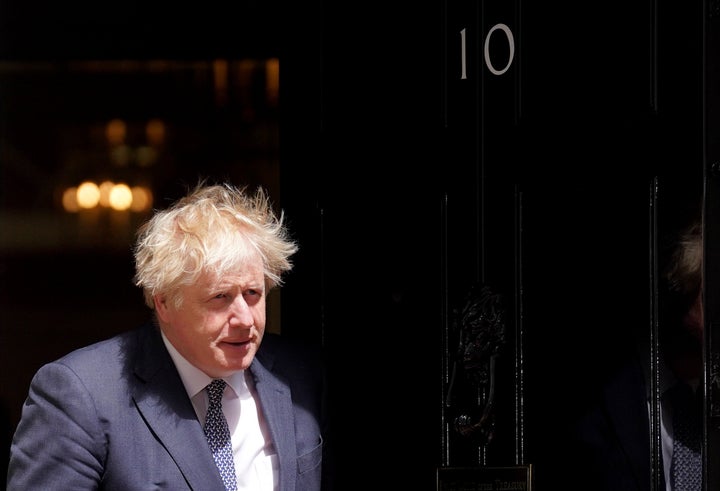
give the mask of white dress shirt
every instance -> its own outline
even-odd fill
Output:
[[[224,379],[228,385],[222,398],[223,412],[227,420],[231,435],[238,491],[276,491],[278,481],[278,459],[266,424],[257,403],[257,397],[251,376],[243,369]],[[176,350],[163,333],[162,337],[178,371],[201,424],[205,421],[208,404],[208,397],[205,388],[213,379],[191,364]]]

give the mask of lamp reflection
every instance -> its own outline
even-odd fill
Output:
[[[98,185],[94,182],[88,180],[82,182],[79,186],[66,188],[62,194],[62,205],[65,212],[76,213],[83,209],[106,208],[119,211],[129,210],[140,213],[151,209],[153,198],[152,191],[144,186],[130,186],[124,182],[116,183],[107,180]]]

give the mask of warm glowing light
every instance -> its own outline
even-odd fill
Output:
[[[111,145],[119,145],[124,143],[126,137],[127,129],[126,124],[123,120],[119,119],[113,119],[107,123],[106,128],[106,137],[108,141]]]
[[[212,66],[214,78],[215,99],[218,106],[222,106],[227,103],[228,93],[228,60],[218,59],[213,61],[213,65]]]
[[[130,210],[134,212],[144,212],[150,209],[153,203],[153,193],[148,187],[139,185],[131,187],[124,183],[115,183],[109,180],[103,181],[99,186],[90,180],[82,182],[78,187],[70,187],[64,190],[61,198],[63,209],[68,212],[77,212],[82,209],[89,209],[99,205],[103,207],[119,211]]]
[[[96,184],[90,181],[85,181],[78,186],[76,194],[77,202],[80,208],[88,209],[97,206],[100,200],[100,190]]]
[[[114,184],[112,181],[107,180],[102,182],[99,186],[100,193],[100,197],[99,204],[104,207],[110,207],[110,194]]]
[[[146,130],[146,137],[149,144],[155,146],[159,146],[163,144],[165,140],[165,136],[166,130],[165,124],[162,120],[158,119],[152,119],[147,122],[145,132]]]
[[[266,95],[268,103],[273,106],[277,105],[279,99],[280,65],[278,58],[273,58],[266,61],[265,67],[266,75]]]
[[[110,205],[113,209],[121,211],[130,208],[133,199],[131,190],[127,184],[122,183],[114,185],[111,190],[109,198]]]
[[[152,194],[150,190],[144,187],[140,186],[135,186],[131,188],[132,194],[132,202],[130,208],[133,211],[138,212],[148,210],[152,205]]]
[[[77,197],[77,187],[71,187],[64,190],[62,197],[62,204],[65,211],[70,212],[75,212],[79,211],[79,207]]]

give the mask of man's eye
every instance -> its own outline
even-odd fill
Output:
[[[227,295],[224,293],[219,293],[215,295],[214,298],[219,299],[225,298]]]

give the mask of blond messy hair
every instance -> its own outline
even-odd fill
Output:
[[[681,294],[689,296],[695,295],[700,291],[702,283],[703,249],[702,222],[698,220],[690,224],[682,233],[676,248],[673,252],[672,259],[666,273],[670,289]]]
[[[281,285],[283,274],[293,269],[290,258],[298,249],[285,226],[283,213],[276,215],[268,196],[261,186],[249,194],[246,186],[236,187],[230,184],[208,185],[201,181],[189,194],[155,215],[138,229],[134,253],[136,270],[134,280],[136,286],[142,287],[146,305],[154,309],[153,297],[158,294],[167,295],[179,307],[183,299],[178,294],[181,287],[192,284],[204,273],[214,274],[218,278],[239,265],[252,254],[258,253],[263,261],[265,285],[268,290]]]

